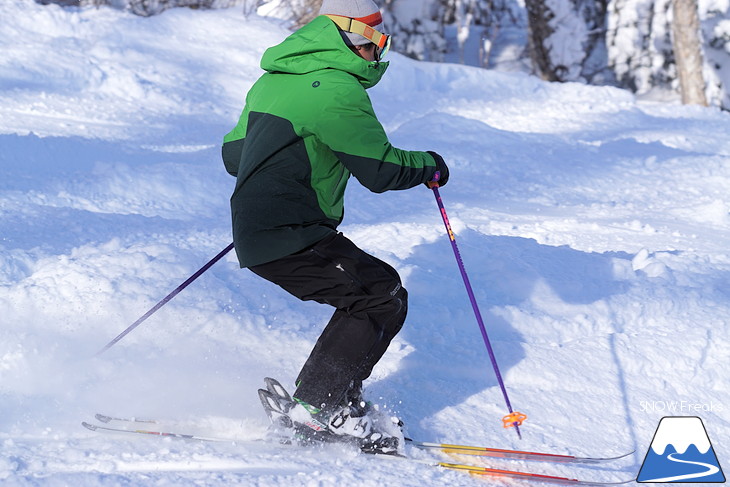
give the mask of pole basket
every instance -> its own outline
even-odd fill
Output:
[[[516,427],[522,425],[523,421],[527,419],[527,415],[520,412],[512,412],[502,418],[503,426],[505,428]]]

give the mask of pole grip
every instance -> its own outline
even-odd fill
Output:
[[[426,183],[427,187],[430,189],[438,188],[439,187],[439,183],[438,182],[440,179],[440,171],[437,170],[434,174],[431,180]]]

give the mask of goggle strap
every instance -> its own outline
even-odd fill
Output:
[[[378,48],[382,49],[386,46],[389,36],[374,29],[369,25],[356,19],[342,16],[326,14],[325,16],[331,19],[341,30],[361,35],[375,44]]]

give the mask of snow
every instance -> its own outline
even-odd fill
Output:
[[[260,442],[268,423],[255,394],[267,374],[290,386],[331,311],[320,305],[300,302],[238,267],[231,253],[103,356],[93,354],[231,242],[228,200],[234,181],[225,172],[218,153],[222,137],[236,122],[245,93],[261,72],[257,63],[264,49],[288,35],[280,21],[242,14],[240,8],[212,11],[171,10],[147,19],[107,8],[63,9],[23,0],[0,2],[0,480],[7,486],[250,485],[270,486],[389,485],[519,485],[518,481],[485,480],[414,463],[381,461],[336,446],[308,451]],[[616,481],[636,475],[662,416],[701,415],[721,464],[726,464],[730,425],[730,341],[730,115],[719,110],[640,100],[616,88],[546,83],[524,74],[418,62],[393,53],[388,75],[370,92],[376,111],[397,147],[439,151],[451,165],[451,180],[441,193],[515,409],[528,414],[521,440],[499,420],[507,412],[431,193],[424,188],[374,195],[351,181],[342,231],[362,247],[397,267],[411,296],[407,324],[366,384],[366,397],[405,421],[408,435],[416,439],[581,455],[614,455],[637,450],[631,458],[602,469],[498,460],[474,461],[487,466]],[[165,419],[161,428],[235,440],[211,443],[94,433],[80,426],[98,413]]]

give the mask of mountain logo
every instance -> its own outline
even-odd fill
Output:
[[[660,421],[637,478],[637,482],[668,483],[680,482],[685,483],[724,483],[726,480],[703,423],[699,417],[683,416],[685,417],[664,417]]]

